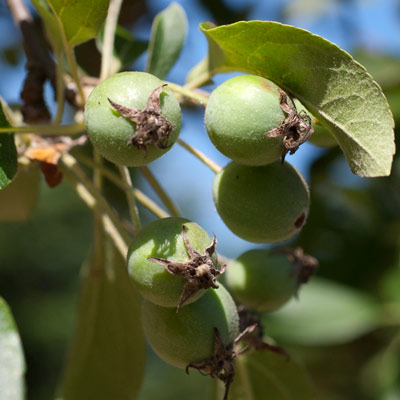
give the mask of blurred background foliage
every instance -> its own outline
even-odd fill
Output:
[[[320,261],[319,276],[301,290],[298,299],[271,316],[265,316],[266,332],[307,366],[318,390],[318,399],[333,399],[400,400],[400,161],[397,156],[390,178],[366,179],[352,175],[340,150],[336,148],[319,148],[307,145],[290,160],[303,172],[311,186],[311,209],[307,223],[301,234],[289,244],[301,246]],[[73,331],[81,265],[91,247],[92,218],[90,213],[66,184],[50,189],[42,181],[37,207],[31,219],[25,222],[0,222],[0,293],[10,305],[21,334],[27,362],[27,393],[30,400],[53,399],[62,370],[69,339]],[[181,3],[189,17],[189,36],[180,60],[167,77],[171,81],[183,84],[187,71],[205,55],[206,43],[196,27],[201,20],[211,20],[219,25],[245,19],[275,20],[300,26],[322,35],[346,49],[365,66],[382,87],[388,99],[398,127],[400,119],[400,2],[393,0],[292,0],[282,1],[198,0]],[[177,201],[184,214],[218,235],[221,253],[228,257],[234,257],[255,245],[237,239],[223,226],[213,207],[210,190],[212,174],[178,148],[153,164],[153,170]],[[166,365],[149,351],[146,377],[139,400],[184,398],[207,399],[212,390],[210,381],[196,373],[186,376],[184,372]],[[20,36],[3,1],[0,5],[1,56],[0,93],[10,104],[18,104],[25,62]],[[124,1],[120,23],[138,39],[136,48],[139,55],[150,35],[151,20],[171,2],[165,1]],[[227,160],[211,146],[202,126],[202,109],[184,109],[184,137],[223,165]],[[94,76],[99,73],[100,57],[94,40],[77,47],[77,57],[82,68]],[[105,191],[116,208],[123,209],[124,195],[110,184]],[[142,177],[134,175],[135,183],[152,197],[151,190]],[[141,56],[126,68],[143,69],[145,57]],[[47,101],[54,111],[53,94],[48,86]],[[144,223],[153,217],[141,209]],[[182,177],[179,183],[170,178],[178,174]],[[218,76],[215,83],[220,83],[227,76]]]

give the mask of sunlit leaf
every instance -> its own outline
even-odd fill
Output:
[[[11,182],[17,171],[17,152],[14,140],[14,134],[10,133],[0,133],[0,190],[4,188]],[[3,101],[4,100],[0,99],[0,128],[6,128],[10,127],[3,109]]]
[[[376,302],[367,295],[356,290],[324,279],[313,277],[311,281],[301,288],[298,299],[294,299],[279,311],[269,314],[265,314],[263,318],[266,328],[267,334],[272,337],[287,342],[309,345],[328,345],[348,342],[368,332],[377,327],[379,320],[379,308]]]
[[[158,14],[153,21],[152,32],[149,49],[148,59],[146,68],[147,72],[151,73],[163,79],[175,63],[181,51],[187,30],[187,20],[186,15],[182,7],[176,3],[172,3],[168,8]]]
[[[24,382],[25,364],[22,347],[19,335],[14,321],[8,306],[2,297],[0,297],[0,400],[20,400],[24,399]]]
[[[208,23],[201,23],[201,29],[206,36],[209,44],[208,65],[208,72],[204,77],[204,81],[214,74],[237,70],[263,76],[273,81],[301,101],[322,124],[329,129],[342,149],[353,172],[361,176],[385,176],[390,174],[394,150],[394,122],[387,101],[378,85],[360,64],[355,61],[350,55],[332,43],[319,36],[295,27],[274,22],[252,21],[236,23],[215,28]]]
[[[315,390],[311,381],[306,371],[301,365],[285,356],[267,351],[259,350],[246,353],[238,358],[236,362],[236,372],[234,380],[230,387],[229,394],[229,400],[257,400],[262,399],[285,400],[308,400],[315,399]],[[214,400],[222,400],[225,387],[218,381],[215,389]]]
[[[57,17],[64,31],[67,42],[70,46],[74,46],[80,43],[84,42],[97,36],[106,18],[109,2],[109,0],[92,0],[76,1],[54,0],[47,0],[50,6]]]
[[[145,363],[145,343],[141,326],[139,297],[131,283],[124,260],[115,250],[109,242],[103,250],[105,254],[96,261],[93,254],[90,263],[87,267],[82,288],[77,327],[68,362],[60,397],[65,400],[85,400],[89,399],[104,400],[116,399],[131,400],[135,398],[143,378]]]

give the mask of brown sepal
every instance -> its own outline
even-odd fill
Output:
[[[305,253],[301,247],[297,247],[293,249],[287,247],[284,247],[273,250],[287,256],[288,260],[294,265],[294,270],[293,272],[297,279],[298,289],[301,284],[308,282],[309,278],[314,274],[319,265],[318,260],[314,257]]]
[[[134,135],[128,140],[128,145],[133,145],[140,150],[143,150],[147,154],[147,146],[152,145],[160,149],[167,149],[172,145],[168,145],[168,140],[173,129],[172,125],[161,113],[160,96],[164,87],[168,85],[165,84],[153,90],[148,98],[146,106],[143,110],[124,106],[116,103],[109,98],[108,99],[111,106],[124,117],[130,120],[136,124],[136,129]]]
[[[179,275],[185,278],[187,281],[184,287],[177,307],[177,312],[184,303],[201,289],[215,288],[216,290],[219,287],[216,282],[219,275],[223,274],[226,268],[226,265],[222,265],[219,270],[215,267],[212,256],[216,250],[217,242],[215,234],[214,233],[212,243],[205,250],[203,255],[199,252],[193,249],[190,244],[187,236],[185,224],[182,227],[182,236],[187,252],[189,256],[189,260],[185,263],[174,262],[169,260],[156,257],[149,257],[148,260],[157,262],[163,266],[167,271],[173,275]]]
[[[237,353],[233,350],[233,343],[227,346],[224,345],[221,335],[218,329],[214,327],[214,334],[215,338],[214,345],[213,354],[209,359],[196,363],[191,363],[186,366],[186,373],[189,374],[189,369],[192,368],[198,370],[199,372],[212,378],[217,378],[225,384],[225,391],[223,400],[227,400],[230,386],[234,378],[235,372],[235,364],[234,362],[237,357]]]
[[[288,103],[288,97],[285,92],[280,89],[278,89],[280,96],[280,106],[282,110],[286,115],[286,117],[282,123],[276,128],[265,133],[266,136],[270,138],[283,137],[283,144],[281,161],[283,163],[287,153],[294,154],[298,149],[301,144],[308,140],[308,139],[314,131],[312,127],[311,120],[307,113],[303,110],[298,113],[295,107]]]

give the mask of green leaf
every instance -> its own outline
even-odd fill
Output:
[[[14,133],[0,133],[0,190],[3,189],[11,182],[17,171],[17,152],[14,140]],[[3,101],[0,97],[0,127],[7,128],[11,126],[8,122],[4,110],[4,106]]]
[[[47,0],[62,27],[64,31],[67,42],[70,46],[74,46],[80,43],[84,42],[97,36],[105,20],[108,10],[109,0],[85,0],[77,1],[55,0]]]
[[[328,345],[344,343],[352,340],[376,328],[379,322],[379,308],[376,302],[368,296],[354,289],[326,280],[314,277],[311,281],[302,287],[299,294],[299,299],[294,299],[279,311],[271,314],[264,314],[263,319],[268,335],[278,340],[305,345]]]
[[[146,71],[157,76],[163,80],[169,71],[175,63],[181,51],[186,34],[187,28],[187,20],[186,15],[182,7],[176,3],[172,3],[168,8],[158,14],[153,21],[151,38],[149,46],[149,50]]]
[[[400,376],[400,331],[396,334],[385,348],[377,353],[364,365],[361,376],[363,384],[368,394],[373,398],[380,399],[394,399],[397,397],[390,397],[390,393],[398,392],[400,388],[399,378]]]
[[[63,47],[62,31],[60,31],[60,27],[55,16],[51,11],[48,5],[45,0],[32,0],[33,5],[42,19],[44,23],[46,35],[47,38],[50,42],[54,51],[61,51]]]
[[[330,130],[342,149],[353,172],[361,176],[385,176],[390,174],[394,150],[394,121],[386,99],[379,86],[359,63],[354,60],[350,55],[332,43],[307,31],[295,27],[274,22],[251,21],[236,23],[215,28],[208,23],[202,23],[200,27],[209,43],[208,73],[202,78],[205,80],[217,73],[227,72],[235,70],[259,75],[269,79],[300,100],[319,121]]]
[[[116,399],[125,400],[133,400],[137,394],[144,375],[145,359],[145,343],[141,326],[139,297],[131,283],[124,260],[108,241],[104,249],[104,258],[96,262],[93,255],[85,274],[81,295],[77,327],[68,362],[60,397],[65,400],[85,400],[89,399],[104,400]]]
[[[113,58],[113,69],[114,73],[125,69],[129,68],[134,61],[147,49],[148,43],[145,41],[134,38],[130,32],[121,26],[117,24],[114,41]],[[104,29],[102,29],[98,38],[98,40],[96,40],[96,44],[100,52],[102,52],[103,41],[104,33]]]
[[[0,297],[0,400],[23,400],[25,391],[24,384],[25,362],[20,338],[14,321],[8,306],[2,297]]]
[[[18,167],[18,171],[12,182],[0,192],[0,221],[25,221],[29,219],[36,207],[39,193],[40,181],[40,171],[37,163],[31,163],[27,164],[20,164]]]
[[[234,380],[229,391],[229,400],[256,400],[260,399],[283,400],[308,400],[315,399],[315,391],[312,383],[307,373],[304,368],[293,360],[282,355],[263,350],[259,350],[246,353],[238,358],[236,362],[236,372]],[[224,388],[222,384],[217,382],[214,399],[219,400],[223,398]]]

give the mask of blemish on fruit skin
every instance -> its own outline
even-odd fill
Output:
[[[306,216],[304,212],[295,220],[294,225],[297,228],[301,228],[305,220],[305,218]]]

